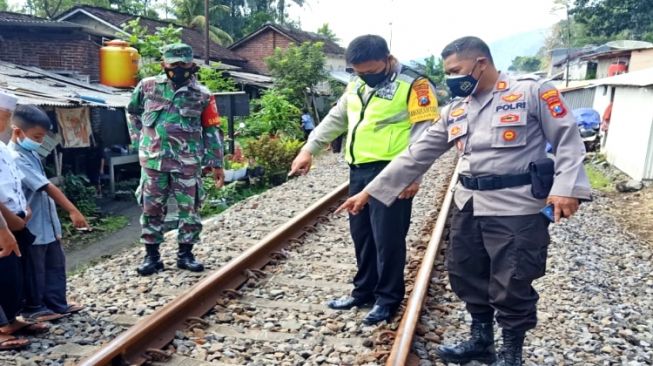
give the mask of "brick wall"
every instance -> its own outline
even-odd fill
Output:
[[[268,29],[233,50],[236,53],[247,60],[246,68],[250,71],[263,74],[269,74],[265,61],[265,59],[273,54],[276,47],[284,49],[288,48],[293,42],[288,38],[272,30]]]
[[[91,82],[99,82],[99,39],[93,39],[90,35],[81,33],[75,34],[47,33],[48,30],[33,33],[28,32],[7,31],[3,30],[0,36],[0,60],[2,60],[20,65],[41,67],[46,70],[71,70],[83,75],[89,75]]]

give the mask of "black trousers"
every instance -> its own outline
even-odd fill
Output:
[[[351,235],[354,242],[358,269],[354,279],[353,297],[362,298],[374,298],[377,305],[396,306],[402,301],[405,293],[404,276],[404,269],[406,257],[406,245],[405,238],[409,228],[412,204],[412,199],[399,199],[389,207],[371,197],[367,206],[358,214],[349,217]],[[381,172],[386,164],[369,164],[361,167],[352,167],[350,171],[350,183],[349,192],[350,196],[357,194]]]
[[[474,216],[472,199],[460,211],[454,204],[447,260],[447,266],[452,289],[466,304],[466,308],[475,319],[491,319],[495,312],[497,321],[502,328],[517,331],[524,331],[534,328],[537,322],[536,305],[539,297],[532,285],[532,281],[544,275],[545,271],[548,245],[550,240],[548,229],[549,221],[541,214],[517,216]]]
[[[345,136],[345,134],[339,136],[331,142],[331,146],[333,154],[334,153],[340,153],[342,148],[342,143]]]
[[[30,255],[31,263],[26,264],[27,276],[31,281],[26,281],[26,304],[22,314],[27,315],[38,312],[50,310],[56,313],[63,313],[67,312],[68,306],[66,299],[66,283],[65,258],[62,246],[58,240],[52,243],[44,245],[33,245],[30,250]]]
[[[30,247],[34,240],[34,236],[26,229],[13,233],[18,243],[22,257],[18,257],[13,253],[6,257],[0,259],[0,307],[4,315],[0,317],[0,325],[7,324],[13,322],[23,306],[26,282],[30,278],[26,278],[27,272],[25,263],[30,260]]]

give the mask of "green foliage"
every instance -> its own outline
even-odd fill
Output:
[[[508,70],[513,71],[530,72],[534,72],[540,70],[542,63],[541,59],[535,56],[516,56],[512,61],[512,63]]]
[[[158,14],[153,6],[153,0],[26,0],[24,7],[24,12],[52,19],[56,18],[64,12],[76,5],[89,5],[112,9],[138,16],[147,16],[151,18],[158,18]]]
[[[613,40],[632,39],[636,40],[653,41],[653,2],[636,0],[555,0],[554,10],[568,12],[569,16],[554,25],[551,29],[550,35],[545,41],[544,51],[539,54],[545,54],[553,48],[570,47],[575,48],[590,45],[599,45]]]
[[[618,35],[626,36],[629,39],[643,39],[648,35],[653,33],[653,2],[649,1],[633,0],[574,0],[570,12],[576,21],[587,26],[593,35],[611,37]]]
[[[265,171],[265,177],[268,182],[276,176],[285,176],[290,169],[293,160],[303,145],[302,141],[296,139],[271,137],[268,135],[263,135],[257,139],[249,142],[245,150],[247,156],[254,159],[258,165],[262,167]]]
[[[160,74],[162,70],[160,65],[161,57],[161,48],[166,45],[181,42],[181,36],[182,28],[169,25],[166,27],[158,27],[153,34],[149,33],[149,28],[141,26],[139,17],[128,22],[122,29],[129,34],[129,37],[119,32],[116,36],[130,43],[130,45],[138,50],[141,57],[141,64],[138,75],[141,79],[146,77]]]
[[[437,58],[433,55],[432,55],[424,59],[424,73],[434,84],[439,85],[443,85],[445,76],[443,62],[442,58]]]
[[[291,45],[286,51],[277,48],[272,56],[265,60],[271,73],[275,80],[275,86],[280,90],[284,91],[291,103],[297,106],[309,107],[307,96],[307,88],[309,89],[318,83],[327,79],[327,73],[324,66],[326,61],[323,49],[323,43],[319,42],[314,43],[306,42],[299,46]]]
[[[212,63],[210,67],[206,67],[202,66],[198,73],[198,77],[199,81],[211,91],[214,92],[220,92],[233,91],[237,90],[236,85],[233,79],[227,77],[223,77],[223,73],[218,69],[219,65],[218,63]]]
[[[317,33],[332,41],[336,42],[340,41],[339,40],[335,33],[330,27],[328,23],[324,23],[319,29],[318,27]]]
[[[7,11],[9,10],[9,6],[7,2],[7,0],[0,0],[0,11]]]
[[[214,181],[211,177],[205,177],[203,180],[203,185],[205,196],[200,212],[201,217],[209,217],[220,213],[227,209],[230,206],[251,196],[258,194],[266,190],[268,187],[256,187],[258,186],[241,187],[239,182],[235,182],[228,184],[221,188],[216,188]]]
[[[95,200],[95,196],[96,192],[94,188],[87,186],[84,178],[80,176],[68,174],[64,176],[63,182],[60,188],[68,199],[75,204],[75,205],[84,216],[95,216],[98,212],[98,207]]]
[[[610,190],[612,182],[610,180],[604,173],[591,164],[586,164],[585,167],[591,186],[595,189],[605,191]]]
[[[246,121],[244,135],[257,137],[263,135],[283,135],[295,138],[299,138],[303,134],[300,128],[300,122],[301,111],[287,100],[283,93],[273,88],[267,91],[260,99],[252,101],[254,112]]]
[[[267,23],[271,23],[275,22],[275,18],[274,14],[267,12],[256,12],[244,18],[243,36],[253,32],[262,26]]]

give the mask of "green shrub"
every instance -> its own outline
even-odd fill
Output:
[[[271,137],[268,135],[264,135],[256,139],[249,142],[246,148],[246,156],[255,159],[256,163],[264,168],[266,180],[270,181],[273,176],[286,175],[290,169],[291,163],[303,145],[302,141],[285,137],[281,138]]]
[[[79,210],[84,216],[89,217],[97,215],[99,210],[95,199],[96,192],[94,188],[86,185],[86,181],[84,177],[76,175],[67,174],[64,177],[62,185],[60,187],[63,192],[66,196]],[[60,217],[64,218],[68,217],[67,213],[63,214],[60,213]]]
[[[201,217],[207,217],[218,214],[222,212],[232,205],[251,196],[258,194],[266,190],[268,187],[256,187],[252,186],[248,187],[243,187],[237,182],[228,184],[221,188],[216,188],[212,177],[205,177],[203,180],[203,185],[205,196],[200,212]]]
[[[223,77],[223,72],[218,69],[220,63],[211,63],[210,67],[201,66],[198,74],[198,78],[200,82],[212,92],[221,92],[236,91],[236,84],[232,79],[227,77]]]
[[[246,120],[245,124],[244,135],[249,136],[258,137],[264,135],[287,136],[293,138],[299,138],[304,135],[300,127],[300,121],[301,111],[287,100],[283,93],[275,89],[271,89],[260,99],[252,102],[255,112]]]

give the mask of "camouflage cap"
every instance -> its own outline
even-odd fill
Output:
[[[193,61],[193,52],[192,47],[188,45],[183,43],[177,43],[169,45],[162,47],[162,58],[165,63],[172,64],[178,62],[188,63]]]

